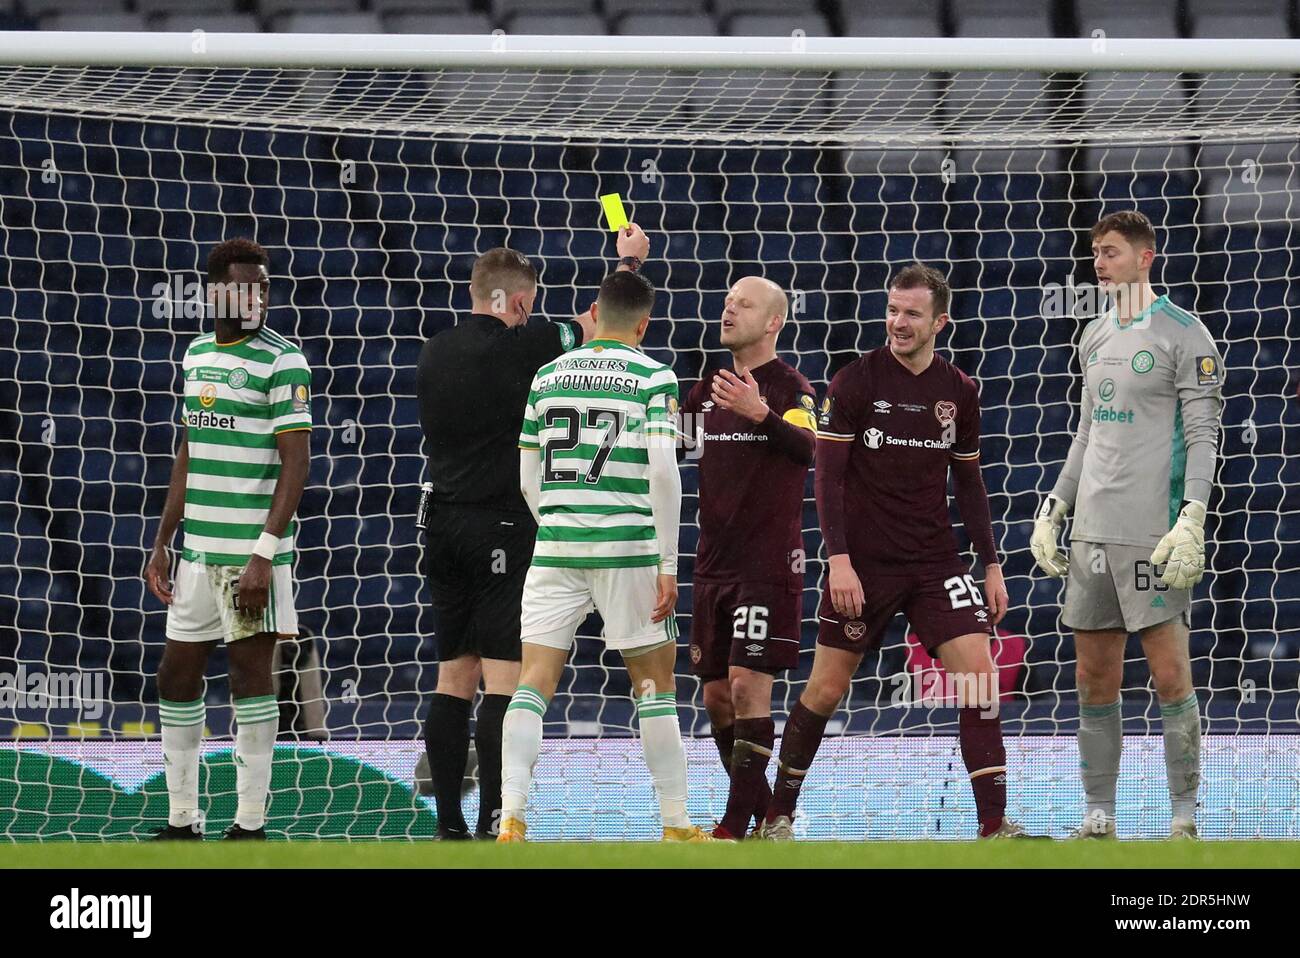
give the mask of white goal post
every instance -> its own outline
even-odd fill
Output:
[[[759,271],[790,291],[794,313],[778,347],[822,392],[838,367],[882,341],[883,285],[891,269],[917,258],[946,271],[954,287],[953,323],[939,347],[982,387],[983,469],[1014,608],[1005,623],[1010,814],[1033,831],[1061,835],[1081,819],[1073,640],[1058,623],[1060,585],[1035,572],[1027,547],[1033,511],[1061,468],[1078,412],[1077,336],[1101,304],[1089,282],[1087,230],[1103,212],[1139,207],[1154,220],[1162,244],[1153,281],[1212,331],[1227,369],[1219,475],[1207,525],[1208,569],[1193,606],[1193,675],[1205,720],[1202,838],[1300,838],[1300,452],[1296,387],[1300,291],[1300,40],[937,39],[216,34],[195,34],[0,33],[0,241],[0,548],[16,557],[0,576],[0,761],[0,840],[127,839],[166,817],[155,679],[164,614],[140,581],[177,444],[178,358],[206,323],[194,295],[208,248],[228,235],[251,235],[272,252],[271,326],[301,344],[314,373],[313,469],[299,514],[297,608],[314,647],[283,661],[319,662],[319,674],[284,687],[318,690],[286,713],[268,828],[291,837],[422,839],[433,832],[432,806],[411,780],[436,664],[413,518],[425,467],[415,403],[415,360],[422,342],[467,309],[469,264],[487,247],[513,245],[541,268],[540,314],[559,319],[587,306],[614,254],[596,197],[618,191],[653,241],[646,272],[661,293],[646,347],[689,385],[719,358],[717,319],[730,282]],[[973,833],[974,810],[957,746],[955,712],[921,700],[901,619],[855,680],[804,788],[797,831],[805,838],[962,838]],[[550,710],[529,838],[652,838],[656,803],[638,753],[626,678],[593,641],[582,641]],[[1169,833],[1157,706],[1139,646],[1127,650],[1119,833],[1139,838]],[[687,464],[679,705],[686,733],[695,820],[720,815],[727,789],[687,657],[696,483]],[[211,828],[226,824],[235,807],[223,657],[209,676],[205,785]],[[809,498],[802,667],[775,684],[778,727],[808,676],[823,552]]]

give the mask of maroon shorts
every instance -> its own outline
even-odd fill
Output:
[[[950,639],[973,633],[992,634],[991,617],[982,592],[965,566],[957,565],[941,572],[899,573],[883,574],[871,572],[858,573],[865,593],[861,616],[853,620],[842,616],[833,608],[828,581],[824,586],[818,613],[819,625],[817,643],[862,654],[878,646],[889,623],[896,613],[902,611],[927,652],[934,656],[939,646]]]
[[[774,673],[798,666],[801,624],[802,590],[794,584],[787,586],[761,582],[715,583],[697,581],[694,585],[690,651],[693,674],[705,681],[727,677],[729,666],[734,665],[762,672]]]

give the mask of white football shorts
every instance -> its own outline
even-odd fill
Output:
[[[238,566],[206,565],[181,559],[173,588],[173,604],[168,608],[166,634],[169,639],[184,642],[223,641],[227,644],[264,632],[297,637],[298,621],[294,603],[291,564],[272,565],[267,607],[260,616],[249,616],[234,607],[236,587],[243,568]]]
[[[603,640],[608,649],[628,651],[677,641],[678,631],[674,613],[656,624],[650,619],[657,600],[658,566],[598,569],[586,568],[566,568],[532,565],[525,579],[521,609],[521,641],[563,650],[571,648],[578,628],[593,609],[600,613],[604,622]]]

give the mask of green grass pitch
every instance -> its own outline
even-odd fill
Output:
[[[0,845],[0,868],[277,868],[780,868],[1190,868],[1300,868],[1300,842],[1048,842],[762,843],[702,845],[669,845],[657,843],[535,843],[502,847],[491,843],[384,842],[349,843],[312,842],[223,843],[211,840],[201,845],[186,842],[180,855],[172,844],[63,842]]]

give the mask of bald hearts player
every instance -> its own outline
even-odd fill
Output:
[[[695,384],[683,406],[688,431],[695,436],[699,474],[699,549],[693,577],[693,610],[690,648],[693,673],[703,681],[704,700],[722,761],[731,777],[726,814],[713,836],[720,839],[743,839],[751,818],[761,824],[771,793],[765,773],[775,744],[771,704],[774,675],[798,665],[803,570],[802,511],[806,474],[815,452],[814,392],[806,377],[776,356],[776,340],[788,314],[788,298],[778,285],[757,276],[738,280],[726,296],[719,341],[732,352],[734,370],[723,369]]]
[[[784,729],[776,785],[762,834],[778,841],[792,838],[791,822],[799,790],[816,753],[827,721],[845,694],[865,652],[878,646],[891,618],[902,610],[924,647],[957,681],[961,749],[974,791],[981,837],[1022,837],[1023,829],[1005,818],[1006,770],[999,716],[997,673],[990,654],[991,626],[1005,615],[1008,599],[992,533],[989,508],[979,466],[980,408],[976,384],[934,352],[935,338],[948,322],[949,286],[941,272],[917,263],[896,272],[888,285],[887,344],[858,358],[834,376],[821,410],[817,443],[816,500],[831,570],[819,610],[819,631],[812,674]],[[984,567],[989,604],[959,553],[948,510],[947,485],[950,469],[961,518]]]

